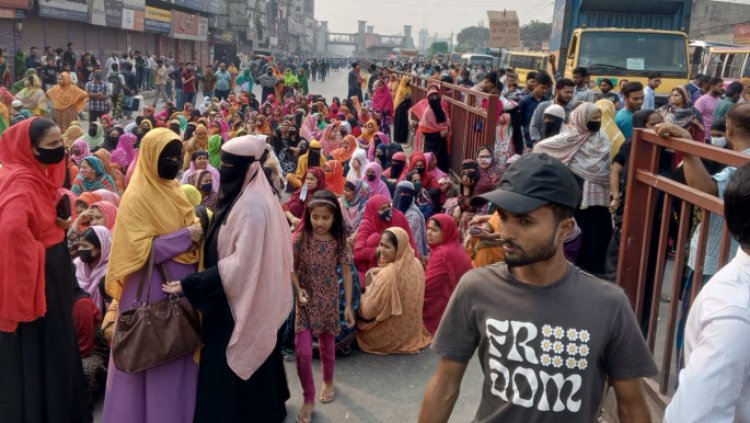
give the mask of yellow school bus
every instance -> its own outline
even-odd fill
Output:
[[[687,35],[683,32],[648,29],[598,28],[578,28],[574,30],[565,56],[557,60],[565,77],[572,78],[573,70],[578,67],[586,67],[597,87],[603,78],[609,78],[616,86],[620,80],[637,81],[647,84],[649,73],[660,72],[662,82],[657,91],[657,102],[664,103],[672,89],[689,82],[690,72]],[[553,52],[558,58],[560,52]]]
[[[501,67],[510,68],[514,69],[520,86],[525,86],[528,73],[533,71],[544,70],[552,75],[549,69],[548,54],[541,52],[529,52],[511,51],[508,55],[507,63],[501,65]]]

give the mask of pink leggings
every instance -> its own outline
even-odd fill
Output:
[[[314,403],[315,391],[315,387],[312,369],[312,331],[308,329],[297,333],[295,339],[296,366],[303,390],[304,403]],[[324,383],[332,383],[334,378],[335,348],[335,334],[323,333],[319,337],[319,344],[322,364],[323,376]]]

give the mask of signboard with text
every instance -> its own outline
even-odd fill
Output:
[[[89,15],[88,0],[38,0],[39,10],[39,16],[43,17],[66,20],[72,21],[85,22],[89,22]]]
[[[167,34],[171,32],[172,22],[172,13],[171,11],[148,6],[145,7],[144,27],[146,31],[151,32],[165,33]]]
[[[214,14],[220,14],[224,8],[221,0],[172,0],[171,3],[179,6],[198,11]]]
[[[178,39],[201,41],[206,41],[208,37],[208,20],[207,18],[174,10],[172,13],[172,37]]]
[[[739,44],[746,44],[750,45],[750,23],[745,23],[743,24],[738,24],[735,28],[735,34],[734,43]]]

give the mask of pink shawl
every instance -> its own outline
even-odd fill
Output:
[[[429,169],[430,165],[429,164],[434,156],[432,152],[428,152],[424,154],[425,160],[425,164],[427,169],[426,172],[430,174],[434,180],[437,180],[448,175],[436,166],[432,169]]]
[[[363,179],[369,187],[369,192],[370,198],[375,195],[381,195],[391,200],[391,195],[387,185],[381,178],[382,172],[382,167],[376,162],[371,162],[366,166],[366,170],[373,170],[376,177],[374,181],[367,180],[367,173],[363,174]]]
[[[89,265],[81,261],[80,258],[76,258],[74,262],[76,269],[76,276],[79,286],[91,296],[92,300],[99,311],[102,315],[107,310],[102,310],[102,298],[100,293],[99,284],[106,274],[107,267],[109,260],[111,241],[111,235],[109,230],[102,226],[92,226],[91,229],[93,229],[101,245],[99,259],[93,268]]]
[[[393,116],[394,111],[392,94],[388,88],[383,84],[381,89],[377,90],[373,93],[372,105],[372,109],[384,115],[391,117]]]
[[[278,329],[287,318],[292,307],[292,292],[289,280],[293,267],[292,247],[290,230],[280,205],[267,179],[263,175],[260,162],[256,161],[248,169],[242,193],[235,203],[218,235],[218,268],[235,323],[232,335],[226,350],[228,366],[243,380],[248,380],[264,362],[275,348]],[[251,135],[230,140],[221,148],[234,154],[259,158],[265,150],[265,139]]]
[[[132,133],[125,133],[119,137],[118,143],[116,148],[111,155],[111,161],[116,164],[121,168],[127,168],[133,160],[135,156],[135,151],[134,146],[138,138]]]
[[[301,127],[300,132],[301,137],[309,142],[313,140],[319,140],[320,132],[317,126],[318,119],[317,114],[311,114],[306,118]]]
[[[114,205],[119,207],[120,200],[120,196],[117,194],[105,189],[104,189],[93,191],[97,194],[102,198],[102,201],[106,201],[111,203]]]
[[[212,192],[217,193],[218,195],[218,191],[220,183],[220,175],[217,169],[210,164],[208,164],[206,170],[211,174],[212,178]],[[187,184],[190,177],[194,175],[197,171],[193,160],[190,163],[189,170],[185,171],[181,179],[180,184]]]
[[[323,130],[320,141],[322,148],[322,152],[325,157],[330,157],[333,151],[341,147],[341,139],[340,134],[338,130],[340,124],[337,122],[330,124]]]
[[[373,138],[373,142],[371,142],[368,148],[368,160],[373,161],[375,160],[375,153],[377,148]],[[378,132],[375,134],[381,141],[381,143],[386,145],[390,144],[390,137],[382,132]]]
[[[71,149],[75,148],[79,150],[78,154],[71,154],[70,159],[78,165],[83,159],[83,158],[87,157],[91,155],[90,148],[88,144],[84,138],[80,138],[73,142]]]

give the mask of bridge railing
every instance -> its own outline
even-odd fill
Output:
[[[638,318],[648,316],[647,343],[659,368],[657,380],[647,379],[647,392],[663,409],[668,404],[678,370],[675,365],[675,344],[684,271],[688,255],[692,218],[695,211],[701,218],[700,231],[692,236],[698,236],[697,259],[694,268],[691,291],[686,301],[692,304],[703,285],[702,277],[708,236],[709,220],[723,215],[723,200],[658,174],[660,154],[666,149],[737,167],[749,162],[748,157],[739,153],[686,139],[660,137],[651,130],[635,130],[629,166],[623,225],[621,235],[617,277],[617,283],[623,287]],[[674,212],[677,216],[676,253],[672,264],[671,297],[666,316],[659,316],[663,284],[668,265],[669,226]],[[729,260],[730,237],[724,224],[719,259],[720,266]],[[644,304],[651,304],[647,311]],[[648,295],[651,301],[644,301]]]
[[[411,79],[412,97],[413,104],[425,98],[431,84],[440,84],[443,99],[447,104],[447,110],[451,125],[450,148],[451,168],[460,173],[461,162],[466,159],[475,158],[477,150],[484,145],[494,147],[498,117],[499,99],[497,95],[493,95],[419,76],[410,75]]]

